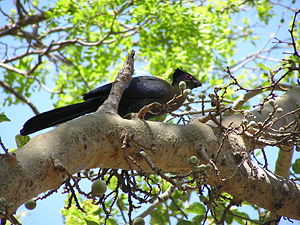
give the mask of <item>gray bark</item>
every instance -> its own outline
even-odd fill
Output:
[[[21,204],[43,192],[58,187],[68,175],[76,173],[84,169],[95,168],[99,167],[129,169],[130,167],[124,158],[128,155],[132,156],[142,167],[145,171],[152,172],[150,167],[141,157],[137,157],[136,152],[142,147],[156,166],[164,171],[184,174],[192,169],[186,161],[187,158],[195,155],[206,164],[210,158],[214,158],[222,142],[222,137],[220,128],[194,121],[187,125],[177,125],[146,121],[138,119],[126,120],[112,113],[106,113],[98,112],[68,122],[49,132],[34,137],[24,146],[14,152],[15,156],[8,157],[0,160],[0,196],[2,200],[1,210],[13,214]],[[274,212],[280,215],[295,219],[300,219],[300,186],[289,180],[258,167],[254,168],[249,161],[243,159],[243,153],[252,151],[255,147],[261,147],[261,143],[253,143],[251,138],[233,131],[225,139],[216,162],[216,167],[209,172],[208,183],[220,187],[220,191],[225,191],[234,196],[236,200],[247,201]],[[280,115],[296,110],[300,105],[300,88],[294,88],[275,101],[283,110]],[[300,117],[299,112],[286,117],[273,126],[280,127]],[[265,107],[261,114],[254,112],[257,121],[264,121],[270,111],[270,107]],[[231,116],[223,120],[229,124],[239,124],[242,116]],[[130,137],[128,141],[132,146],[122,150],[122,143],[126,135]]]

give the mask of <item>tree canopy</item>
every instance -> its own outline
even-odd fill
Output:
[[[200,92],[193,91],[184,106],[173,114],[155,119],[162,122],[149,122],[150,131],[136,121],[95,113],[95,118],[82,117],[80,122],[72,121],[50,132],[32,139],[18,135],[19,127],[15,127],[15,133],[5,134],[1,127],[1,137],[16,137],[17,149],[1,140],[3,152],[0,158],[0,166],[3,173],[0,177],[0,213],[2,220],[18,224],[13,214],[18,207],[27,201],[27,208],[35,208],[35,204],[54,194],[60,186],[67,193],[66,208],[61,211],[65,224],[143,224],[143,218],[151,224],[233,224],[277,224],[280,220],[299,219],[300,204],[298,200],[287,210],[292,195],[300,200],[299,176],[300,172],[299,107],[300,62],[299,47],[299,11],[297,1],[241,0],[183,1],[133,0],[99,0],[87,1],[59,0],[55,1],[17,0],[13,2],[6,0],[0,6],[0,70],[1,104],[0,125],[13,124],[18,118],[16,113],[13,118],[6,113],[4,109],[20,106],[30,108],[33,114],[40,114],[39,102],[51,101],[54,107],[60,107],[81,101],[81,95],[106,82],[113,81],[128,59],[131,51],[136,50],[131,67],[135,67],[134,75],[153,75],[168,80],[175,68],[181,68],[197,77],[204,85]],[[21,176],[26,165],[31,174],[39,174],[49,178],[36,181],[39,185],[29,184],[30,176]],[[15,196],[20,194],[19,200],[13,197],[13,188],[8,188],[12,182],[17,182],[24,194],[15,189]],[[83,143],[86,138],[90,155],[82,155]],[[274,152],[278,152],[275,169],[269,167],[269,162],[274,159]],[[41,160],[40,171],[33,169],[34,158]],[[289,196],[284,200],[275,199],[274,192]],[[52,160],[43,162],[38,154],[43,153]],[[70,136],[64,133],[70,129],[79,136]],[[39,101],[32,101],[33,96],[43,96]],[[263,198],[260,193],[272,188]],[[79,122],[83,131],[90,131],[89,136],[79,129]],[[30,190],[23,185],[28,181],[27,186],[36,186]],[[175,150],[177,154],[163,152]],[[93,156],[99,161],[91,162]],[[103,141],[97,144],[97,137]],[[265,176],[275,178],[270,181]]]

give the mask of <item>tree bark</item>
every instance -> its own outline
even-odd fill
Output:
[[[238,132],[233,132],[224,137],[219,127],[200,123],[195,120],[187,125],[178,125],[147,121],[137,119],[129,120],[123,119],[117,115],[100,111],[65,123],[49,132],[34,137],[25,145],[14,152],[15,157],[11,156],[0,160],[0,192],[1,202],[0,211],[12,214],[21,204],[43,192],[54,188],[58,188],[67,176],[85,169],[101,167],[105,168],[138,169],[134,164],[130,165],[124,158],[129,155],[135,159],[145,171],[153,172],[147,163],[136,153],[142,148],[151,159],[154,164],[163,171],[185,174],[192,169],[185,159],[195,155],[204,163],[218,156],[215,162],[216,167],[209,171],[208,183],[234,196],[235,199],[249,202],[289,218],[300,219],[300,186],[289,180],[253,165],[250,161],[244,159],[243,155],[262,145],[261,143],[257,143],[247,136]],[[274,102],[284,110],[275,114],[276,117],[300,108],[300,88],[293,88]],[[264,121],[270,112],[270,106],[265,106],[261,113],[254,111],[256,121]],[[273,127],[279,127],[292,121],[299,117],[299,110],[297,112],[277,122]],[[241,122],[242,116],[235,115],[224,119],[224,124],[236,125]],[[129,144],[126,148],[122,147],[125,139]]]

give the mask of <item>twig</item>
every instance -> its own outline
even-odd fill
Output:
[[[174,185],[170,185],[167,190],[156,199],[153,204],[149,207],[143,212],[139,215],[137,216],[140,217],[145,217],[150,214],[153,210],[157,208],[157,206],[163,202],[164,201],[168,200],[171,195],[176,188]]]
[[[1,62],[0,63],[0,67],[4,68],[10,71],[21,74],[22,75],[27,76],[27,73],[22,70],[19,69],[14,67]]]
[[[149,112],[149,113],[153,113],[152,110],[156,108],[159,109],[159,108],[163,108],[163,105],[157,102],[154,102],[150,104],[145,106],[139,110],[139,111],[137,115],[138,118],[143,119],[144,119],[145,115]]]
[[[0,62],[0,67],[2,67],[10,71],[21,74],[22,75],[29,79],[33,79],[38,82],[41,87],[47,91],[51,93],[60,93],[60,91],[54,91],[47,88],[43,82],[38,79],[36,78],[38,77],[33,76],[29,76],[28,72],[26,72],[17,68],[11,66],[4,63]]]
[[[28,14],[28,13],[25,9],[21,2],[19,1],[21,0],[16,0],[15,3],[19,17],[19,20],[22,20],[24,17],[24,12],[27,16]]]
[[[13,94],[16,98],[20,100],[29,106],[31,109],[36,115],[40,113],[39,112],[37,108],[35,106],[29,99],[22,95],[18,92],[12,87],[10,85],[3,81],[0,81],[0,86],[4,88],[7,91]]]
[[[68,187],[68,189],[71,193],[71,195],[69,199],[69,204],[67,208],[71,207],[72,198],[73,199],[74,199],[76,206],[79,210],[85,213],[85,210],[81,207],[75,192],[73,188],[73,187],[70,182],[70,178],[65,181],[66,187]]]
[[[27,72],[27,75],[29,75],[33,73],[38,67],[42,62],[42,56],[47,55],[50,51],[52,47],[53,43],[53,41],[52,41],[45,51],[43,53],[39,54],[38,58],[38,62]]]
[[[174,179],[172,179],[168,177],[163,173],[162,173],[160,169],[155,165],[147,154],[146,152],[142,151],[139,152],[139,153],[147,163],[150,167],[156,174],[160,176],[165,180],[172,184],[178,188],[180,189],[182,188],[178,186],[173,180]]]
[[[4,151],[6,155],[7,153],[8,155],[8,149],[5,147],[3,142],[2,141],[1,136],[0,139],[0,145]]]
[[[244,66],[248,63],[257,58],[260,57],[260,54],[265,52],[269,52],[269,50],[266,50],[266,49],[268,45],[274,37],[279,31],[282,24],[280,24],[277,28],[277,30],[273,33],[270,36],[261,49],[245,57],[235,64],[236,65],[230,66],[233,68],[232,71],[233,72],[238,70]]]
[[[230,209],[234,204],[231,200],[224,210],[222,214],[222,217],[220,222],[222,222],[219,224],[223,224],[221,225],[225,224],[225,221],[227,213],[230,212]]]
[[[282,119],[285,117],[286,117],[295,113],[299,111],[300,111],[300,106],[298,109],[294,110],[291,111],[277,118],[272,121],[273,123],[273,124]]]
[[[297,12],[296,11],[293,19],[292,28],[288,30],[290,33],[292,40],[292,45],[294,50],[294,54],[295,56],[300,57],[300,56],[297,50],[296,44],[293,33],[295,27],[296,19],[297,16],[300,12],[300,8]]]
[[[19,28],[33,24],[37,24],[42,21],[47,19],[44,12],[30,16],[25,16],[20,20],[13,24],[5,25],[7,26],[0,27],[0,37],[7,35],[14,35]]]
[[[251,90],[246,93],[240,98],[233,103],[232,108],[233,109],[235,110],[238,109],[246,102],[250,99],[260,94],[265,90],[261,89],[259,90]],[[290,85],[282,84],[278,84],[275,88],[274,90],[285,91],[293,87]],[[226,115],[231,115],[233,112],[228,111]]]

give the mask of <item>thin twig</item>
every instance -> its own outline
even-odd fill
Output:
[[[22,95],[18,92],[12,87],[7,83],[3,81],[0,81],[0,86],[4,88],[7,91],[14,95],[15,97],[23,102],[29,106],[33,112],[37,115],[39,114],[39,112],[37,108],[35,106],[29,99]]]

